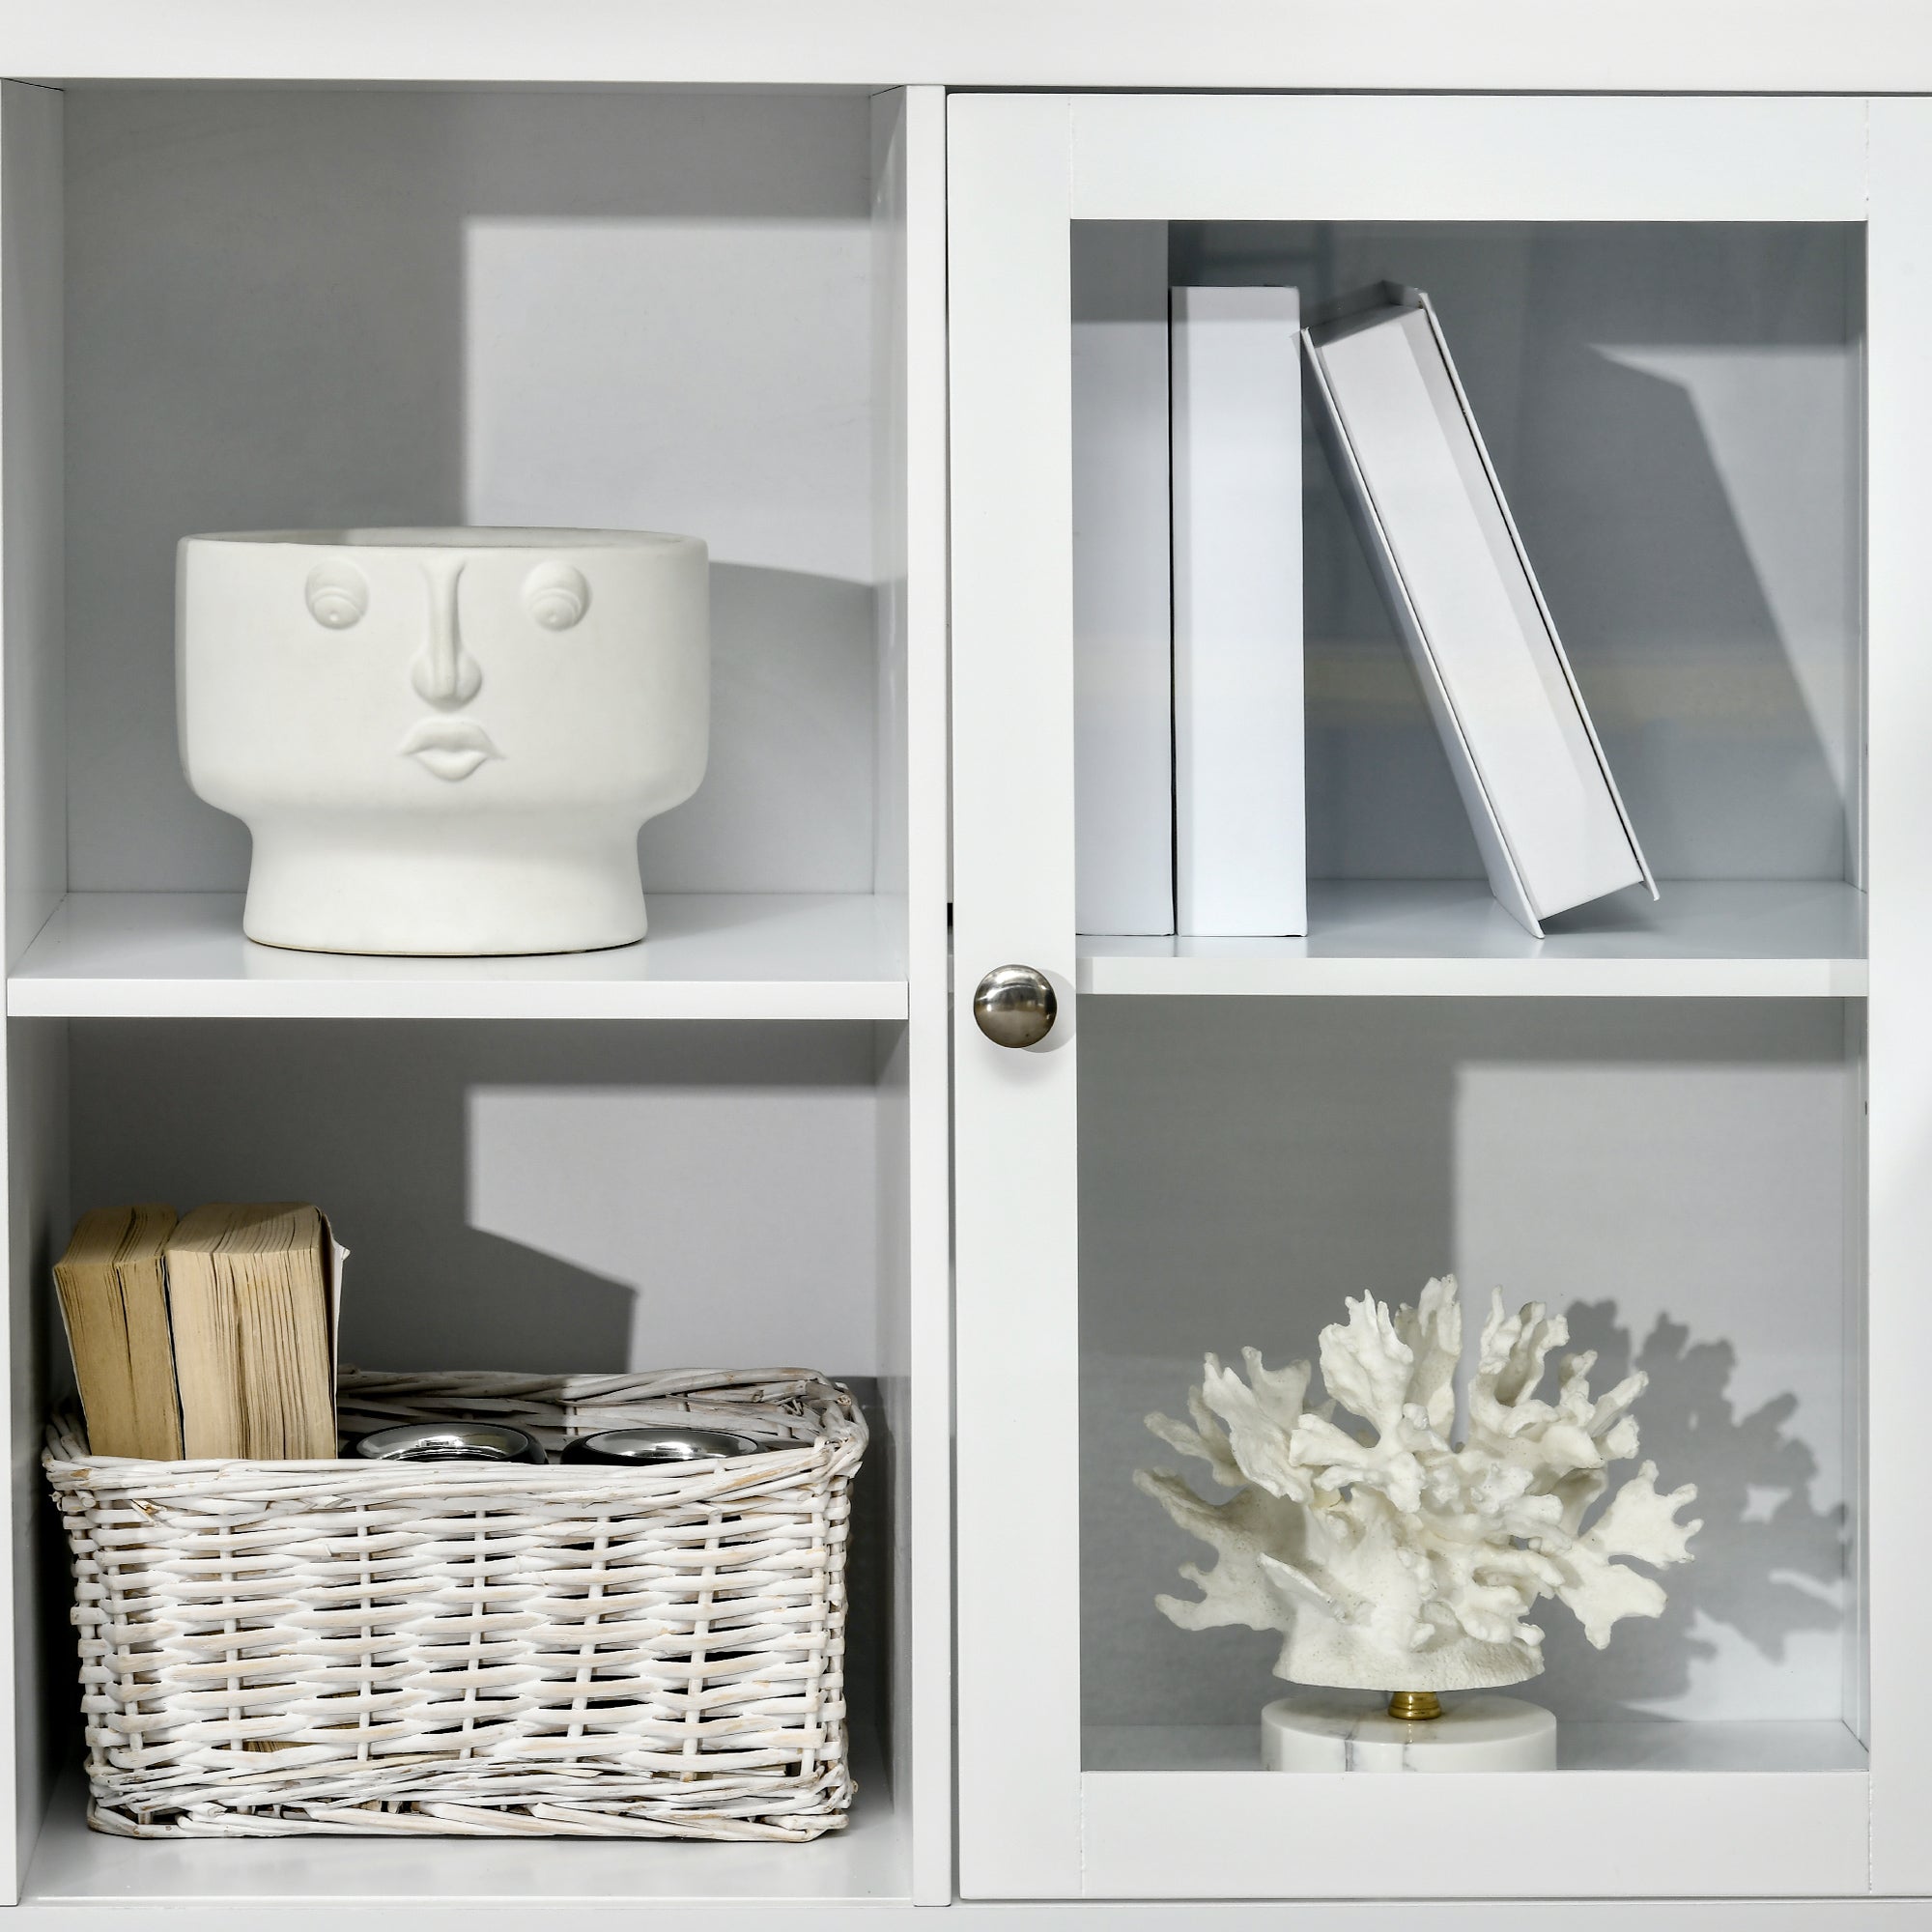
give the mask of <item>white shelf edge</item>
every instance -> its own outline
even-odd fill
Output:
[[[1861,959],[1541,961],[1503,962],[1456,958],[1291,959],[1218,962],[1196,959],[1140,959],[1081,953],[1076,990],[1099,997],[1352,997],[1786,998],[1857,999],[1868,994],[1868,968]]]
[[[1229,1898],[1345,1899],[1358,1895],[1363,1874],[1319,1849],[1377,1832],[1403,1844],[1404,1860],[1378,1869],[1374,1882],[1381,1898],[1483,1900],[1486,1913],[1501,1899],[1848,1897],[1867,1889],[1866,1849],[1872,1781],[1868,1770],[1714,1768],[1692,1751],[1673,1769],[1574,1769],[1503,1775],[1512,1825],[1508,1857],[1499,1856],[1492,1830],[1501,1797],[1484,1775],[1415,1780],[1335,1774],[1280,1774],[1264,1770],[1082,1771],[1084,1890],[1089,1898],[1194,1898],[1208,1887]],[[1773,1729],[1832,1730],[1835,1720]],[[1580,1818],[1599,1820],[1598,1830],[1577,1832]]]
[[[1083,936],[1077,941],[1077,990],[1099,996],[1863,998],[1870,982],[1864,949],[1864,895],[1837,881],[1667,882],[1656,906],[1622,895],[1538,941],[1515,924],[1476,883],[1358,881],[1311,885],[1308,937],[1271,940]]]
[[[1612,1720],[1562,1719],[1558,1732],[1558,1770],[1527,1775],[1539,1777],[1586,1776],[1856,1776],[1869,1774],[1869,1751],[1840,1718],[1784,1719],[1630,1719]],[[1265,1771],[1261,1763],[1259,1724],[1230,1726],[1089,1726],[1083,1730],[1083,1776],[1152,1777],[1209,1776],[1260,1778],[1264,1789],[1289,1790],[1288,1775]]]
[[[426,988],[375,986],[317,993],[314,982],[283,982],[272,989],[237,993],[234,981],[180,981],[156,990],[151,983],[110,980],[12,980],[8,984],[7,1014],[9,1018],[311,1019],[622,1020],[627,1019],[859,1021],[906,1019],[908,1008],[902,981],[726,981],[649,986],[633,992],[551,985],[539,992],[438,981]]]
[[[478,960],[393,959],[301,953],[252,945],[241,935],[239,894],[73,894],[61,901],[7,979],[9,1017],[471,1019],[904,1020],[908,1012],[901,901],[864,895],[652,895],[653,935],[638,947],[585,954]]]
[[[76,1766],[59,1779],[29,1867],[19,1909],[58,1910],[69,1926],[86,1910],[192,1912],[197,1925],[224,1911],[274,1911],[275,1925],[287,1925],[289,1912],[370,1913],[440,1907],[473,1913],[514,1906],[532,1928],[551,1926],[564,1910],[678,1915],[747,1907],[763,1913],[910,1907],[909,1824],[893,1806],[876,1735],[860,1729],[852,1739],[857,1796],[845,1830],[804,1843],[453,1836],[192,1838],[136,1839],[94,1833],[85,1825],[86,1781]]]

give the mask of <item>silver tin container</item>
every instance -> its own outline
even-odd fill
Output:
[[[452,1421],[405,1424],[374,1432],[357,1439],[351,1451],[353,1458],[425,1463],[461,1461],[547,1464],[549,1460],[541,1444],[526,1431],[499,1423]]]
[[[738,1433],[706,1427],[665,1426],[632,1428],[602,1432],[572,1441],[562,1452],[563,1463],[636,1466],[684,1463],[760,1453],[770,1445]]]

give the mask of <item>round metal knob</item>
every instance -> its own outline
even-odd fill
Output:
[[[973,1009],[976,1022],[988,1039],[1005,1048],[1024,1048],[1037,1044],[1052,1030],[1059,1004],[1053,986],[1044,974],[1026,965],[1010,964],[995,968],[982,978],[975,991]]]

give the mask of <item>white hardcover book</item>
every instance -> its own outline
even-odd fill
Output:
[[[1495,897],[1533,934],[1547,917],[1633,885],[1657,893],[1429,301],[1416,291],[1383,287],[1366,304],[1305,330],[1314,417],[1397,625],[1407,644],[1481,849]]]
[[[1299,301],[1292,287],[1177,288],[1171,295],[1175,865],[1177,929],[1185,935],[1297,936],[1306,932],[1301,529]]]
[[[1076,929],[1090,933],[1156,935],[1174,932],[1172,734],[1169,549],[1167,234],[1165,223],[1076,223],[1072,248],[1073,597],[1075,703]]]

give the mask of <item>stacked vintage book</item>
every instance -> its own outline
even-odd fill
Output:
[[[334,1395],[336,1250],[321,1211],[309,1204],[216,1204],[178,1220],[172,1208],[154,1205],[98,1209],[83,1216],[54,1272],[92,1449],[97,1455],[163,1460],[239,1458],[270,1461],[333,1459],[337,1453]]]

